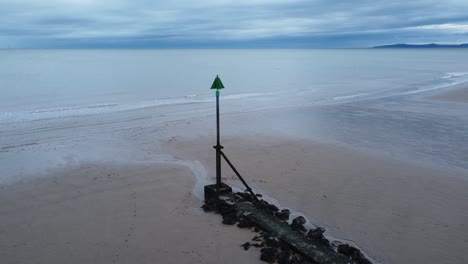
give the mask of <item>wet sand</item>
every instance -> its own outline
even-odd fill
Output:
[[[316,225],[327,227],[327,235],[354,242],[373,258],[383,263],[468,263],[468,257],[464,252],[468,246],[468,202],[468,180],[466,172],[452,171],[423,164],[412,164],[386,156],[362,152],[342,146],[264,136],[258,137],[228,138],[224,140],[225,152],[241,173],[254,188],[277,199],[283,206],[302,212]],[[210,173],[214,171],[213,164],[214,152],[205,146],[212,144],[212,139],[200,139],[189,141],[173,141],[166,146],[179,158],[196,158],[203,161]],[[225,181],[232,185],[242,187],[240,183],[224,162],[223,174]]]
[[[111,163],[80,163],[51,170],[40,177],[0,186],[0,258],[3,263],[27,263],[32,260],[42,263],[151,263],[162,260],[166,263],[261,263],[256,248],[245,252],[239,245],[250,240],[254,236],[250,231],[222,225],[219,215],[205,214],[199,208],[203,202],[197,198],[196,180],[214,182],[214,154],[212,137],[181,138],[173,137],[145,151],[171,153],[175,160],[198,160],[206,167],[205,179],[193,177],[195,172],[176,164],[152,163],[150,158],[147,162]],[[454,171],[425,164],[414,164],[383,155],[360,151],[345,146],[257,134],[256,136],[224,137],[225,152],[249,183],[257,190],[276,199],[284,206],[303,213],[315,225],[326,227],[329,236],[352,241],[371,257],[382,263],[467,263],[468,258],[464,251],[468,246],[468,192],[468,179],[465,171]],[[224,180],[231,185],[241,187],[240,183],[224,162],[223,167]]]
[[[40,263],[175,263],[258,263],[259,253],[254,249],[245,252],[239,245],[250,240],[254,236],[250,231],[231,226],[221,225],[221,216],[205,213],[199,208],[201,203],[192,193],[194,178],[188,170],[175,166],[156,165],[84,164],[80,166],[55,170],[44,177],[0,187],[0,262],[5,264]]]
[[[442,101],[459,102],[468,103],[468,85],[466,84],[460,84],[462,85],[457,85],[446,90],[444,90],[436,94],[429,97],[429,98]]]

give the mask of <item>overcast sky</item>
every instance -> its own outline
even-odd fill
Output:
[[[213,0],[203,1],[185,0],[179,1],[133,0],[0,0],[0,48],[202,48],[326,48],[369,47],[382,44],[401,43],[468,43],[468,0],[407,0],[403,1],[357,0],[348,1],[344,0],[303,1],[299,0]]]

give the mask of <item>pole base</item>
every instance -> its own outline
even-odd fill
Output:
[[[224,195],[227,194],[232,193],[232,188],[228,185],[222,182],[218,188],[218,185],[214,184],[204,186],[204,197],[205,201],[207,201],[214,198],[217,199],[218,199],[220,195]]]

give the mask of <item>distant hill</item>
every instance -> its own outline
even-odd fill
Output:
[[[468,43],[457,45],[452,45],[436,44],[433,43],[429,44],[419,44],[421,45],[415,44],[396,44],[388,45],[376,46],[372,48],[468,48]]]

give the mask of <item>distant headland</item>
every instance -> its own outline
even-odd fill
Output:
[[[468,48],[468,43],[455,45],[453,44],[438,44],[433,43],[429,44],[395,44],[378,46],[372,47],[375,48]]]

